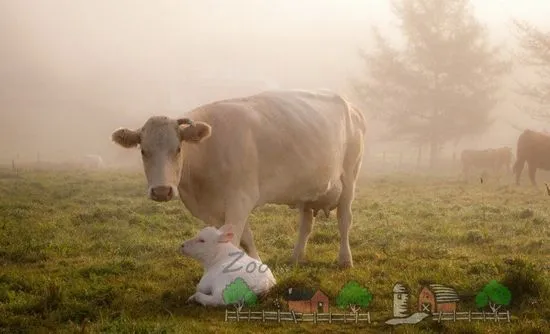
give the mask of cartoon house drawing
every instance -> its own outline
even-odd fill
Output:
[[[401,283],[397,283],[394,285],[393,292],[394,297],[393,304],[394,307],[393,314],[394,317],[406,317],[408,314],[408,310],[409,290],[405,284]]]
[[[289,310],[297,312],[307,313],[311,313],[315,312],[320,313],[328,313],[329,307],[329,299],[327,295],[320,290],[314,291],[306,289],[301,289],[289,288],[285,296],[286,302],[287,300]]]
[[[456,307],[459,300],[458,294],[453,288],[438,284],[429,284],[422,288],[419,295],[418,302],[419,311],[428,313],[447,312],[451,312],[456,311]]]

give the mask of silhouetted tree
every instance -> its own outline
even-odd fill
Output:
[[[434,166],[440,147],[447,142],[456,141],[467,134],[482,134],[492,123],[490,113],[497,103],[496,94],[500,87],[500,77],[508,71],[509,63],[498,58],[498,48],[491,46],[485,29],[476,19],[468,0],[392,0],[393,11],[400,22],[399,26],[405,41],[404,47],[396,48],[374,27],[373,32],[377,47],[370,52],[360,52],[366,66],[366,73],[352,82],[354,88],[367,109],[386,120],[389,126],[389,136],[430,146],[430,165]]]
[[[530,107],[526,105],[521,105],[520,109],[527,112],[534,118],[550,121],[550,32],[545,32],[524,21],[514,20],[513,24],[516,29],[518,43],[521,49],[517,54],[517,59],[519,63],[534,71],[536,79],[532,83],[518,82],[519,88],[517,92],[526,97],[532,102],[534,102],[535,107]]]

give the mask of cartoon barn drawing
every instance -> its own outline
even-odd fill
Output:
[[[290,311],[300,312],[305,313],[311,313],[315,312],[320,313],[328,313],[329,309],[329,299],[327,295],[320,290],[315,291],[307,289],[301,289],[289,288],[287,293],[285,293],[285,298],[288,304],[288,307]]]
[[[395,283],[393,290],[394,301],[393,299],[393,317],[404,317],[408,316],[408,311],[409,289],[405,284],[401,283]]]
[[[418,299],[418,303],[419,311],[428,313],[447,312],[451,312],[456,311],[457,303],[459,299],[457,292],[451,287],[446,286],[439,284],[430,284],[423,287],[420,292]]]

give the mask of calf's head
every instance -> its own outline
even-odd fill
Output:
[[[207,139],[211,134],[211,127],[206,123],[183,118],[177,120],[162,116],[155,116],[148,119],[140,129],[135,130],[120,128],[112,133],[112,140],[124,148],[132,148],[140,145],[144,170],[148,183],[148,195],[150,199],[157,201],[168,201],[175,198],[178,194],[177,188],[181,175],[182,164],[185,153],[183,149],[185,147],[184,143],[195,144]]]
[[[180,249],[181,254],[192,257],[207,266],[212,263],[213,263],[216,258],[230,256],[227,254],[223,254],[224,245],[232,241],[234,235],[231,224],[226,224],[218,229],[211,226],[206,227],[201,230],[196,237],[185,241],[182,245]]]

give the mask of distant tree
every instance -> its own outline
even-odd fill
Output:
[[[242,278],[238,277],[225,288],[223,292],[223,299],[226,304],[233,304],[237,311],[241,311],[244,305],[250,306],[255,305],[257,301],[257,297],[255,293],[251,290],[247,284]]]
[[[349,308],[353,313],[357,313],[361,307],[367,308],[372,300],[372,294],[365,288],[361,286],[357,281],[351,281],[346,283],[338,295],[336,301],[337,306],[341,308]]]
[[[500,88],[500,78],[509,71],[509,62],[499,59],[499,48],[490,46],[486,30],[476,19],[468,0],[391,0],[393,11],[399,21],[405,44],[403,48],[395,48],[375,27],[372,32],[377,46],[370,52],[359,52],[366,67],[365,74],[351,80],[354,89],[366,110],[373,112],[375,116],[386,120],[389,127],[388,137],[410,141],[418,145],[428,144],[430,148],[430,166],[434,165],[440,148],[447,142],[457,142],[462,136],[484,133],[492,123],[490,113],[497,103],[496,94]]]
[[[477,294],[475,300],[476,304],[479,308],[483,308],[489,306],[492,312],[495,313],[499,310],[502,305],[509,305],[511,300],[511,294],[507,287],[499,283],[495,280],[492,280],[484,287],[482,291]]]
[[[530,83],[518,82],[519,88],[517,92],[521,95],[528,98],[532,102],[534,102],[535,107],[530,107],[522,104],[520,108],[534,118],[550,121],[550,31],[545,32],[524,21],[517,20],[513,20],[520,51],[516,54],[518,63],[525,66],[529,69],[533,69],[535,76],[538,80]]]

